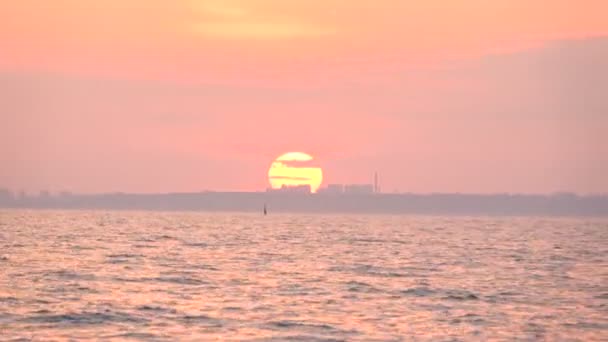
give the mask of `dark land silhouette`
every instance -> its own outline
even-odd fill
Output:
[[[266,204],[269,215],[281,212],[356,213],[415,214],[444,215],[536,215],[559,216],[608,216],[608,195],[587,195],[583,196],[569,193],[560,193],[548,195],[510,194],[415,194],[411,193],[391,194],[321,194],[258,192],[207,192],[185,193],[145,194],[111,193],[105,194],[73,194],[69,193],[51,194],[43,192],[36,196],[15,195],[6,190],[0,192],[0,208],[58,209],[133,210],[200,211],[233,211],[262,212]]]

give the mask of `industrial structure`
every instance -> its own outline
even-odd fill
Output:
[[[379,180],[378,173],[375,171],[373,179],[373,184],[328,184],[327,187],[319,189],[319,193],[324,194],[344,194],[348,195],[353,194],[379,194],[380,192]]]

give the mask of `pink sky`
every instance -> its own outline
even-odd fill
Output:
[[[608,192],[608,99],[605,95],[608,77],[608,3],[604,1],[454,0],[405,1],[401,0],[348,1],[332,0],[203,0],[193,1],[119,0],[97,1],[76,0],[38,1],[2,1],[0,9],[0,186],[14,189],[89,192],[150,192],[216,190],[262,190],[267,187],[266,172],[274,157],[289,151],[304,151],[316,156],[324,171],[325,183],[371,182],[373,172],[379,171],[383,190],[422,192]]]

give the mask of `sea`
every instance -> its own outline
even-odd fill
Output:
[[[568,341],[608,341],[608,220],[599,218],[471,217],[293,214],[169,212],[2,210],[0,214],[0,341],[78,341],[82,340],[135,341]]]

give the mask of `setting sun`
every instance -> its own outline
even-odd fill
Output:
[[[313,163],[313,157],[305,153],[299,152],[289,152],[280,156],[272,163],[268,172],[268,179],[270,184],[273,189],[280,189],[284,187],[292,187],[305,185],[309,185],[312,193],[316,192],[319,188],[322,182],[322,169]]]

